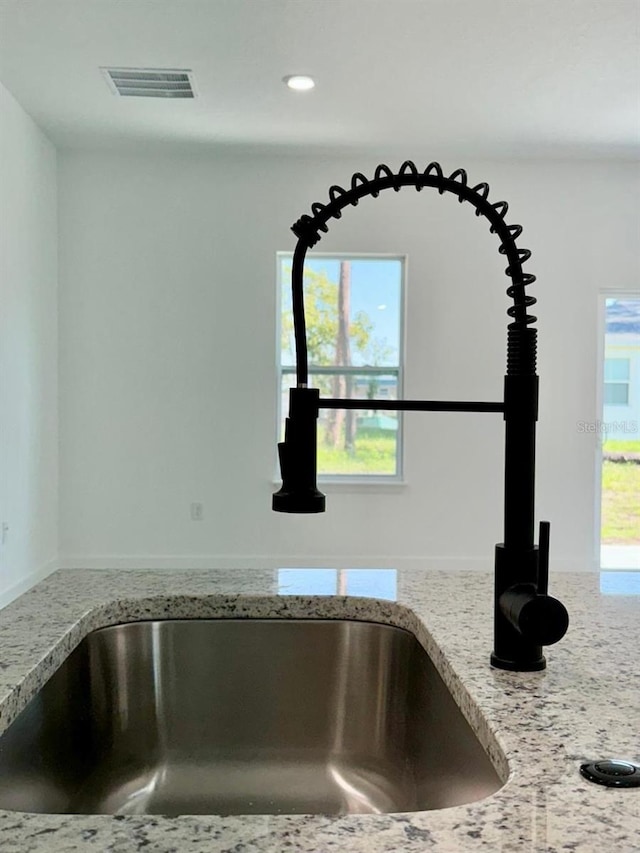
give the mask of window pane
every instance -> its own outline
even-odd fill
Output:
[[[398,472],[398,439],[399,419],[397,411],[382,411],[371,408],[362,410],[321,409],[318,421],[317,444],[317,469],[319,475],[358,475],[395,476]],[[321,397],[329,397],[397,399],[398,377],[394,374],[386,373],[350,376],[343,374],[315,375],[311,372],[310,383],[312,387],[319,388]],[[295,374],[283,374],[282,382],[280,441],[284,435],[284,424],[289,405],[288,394],[290,388],[295,386]]]
[[[398,398],[398,388],[401,383],[403,282],[404,264],[403,258],[313,255],[305,260],[304,291],[310,385],[319,389],[321,397],[352,397],[391,400]],[[321,409],[318,421],[318,472],[320,476],[368,476],[397,477],[401,474],[399,429],[402,422],[397,412],[376,411],[368,408],[361,411],[330,410]],[[280,441],[283,437],[285,419],[288,412],[288,389],[295,385],[295,349],[293,327],[291,285],[292,255],[281,254],[278,259],[281,295],[281,400]]]
[[[390,258],[362,258],[340,259],[318,257],[306,259],[304,281],[308,355],[310,366],[398,366],[400,361],[402,281],[402,260]],[[280,257],[280,269],[282,292],[282,364],[295,364],[295,353],[291,307],[291,258]]]
[[[630,374],[630,359],[626,358],[605,358],[604,375],[605,381],[628,381]]]
[[[628,405],[629,399],[629,387],[628,383],[605,383],[604,388],[604,405]]]

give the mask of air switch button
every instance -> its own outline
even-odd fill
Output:
[[[581,765],[580,772],[582,776],[592,782],[611,787],[640,787],[640,766],[627,761],[611,759]]]
[[[595,763],[595,767],[599,772],[616,776],[626,776],[634,774],[637,771],[634,765],[628,762],[613,760],[608,761]]]

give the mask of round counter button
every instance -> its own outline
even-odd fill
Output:
[[[636,767],[632,764],[628,762],[616,760],[610,760],[606,761],[598,762],[594,766],[597,771],[606,775],[619,776],[628,776],[636,773]]]
[[[631,762],[613,759],[598,761],[580,765],[580,772],[583,777],[590,781],[604,786],[621,788],[640,787],[640,766]]]

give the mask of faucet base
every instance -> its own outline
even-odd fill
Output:
[[[533,671],[540,671],[546,669],[546,658],[543,656],[536,660],[517,661],[501,658],[492,652],[490,662],[492,667],[512,671],[526,672]]]

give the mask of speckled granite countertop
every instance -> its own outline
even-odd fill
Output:
[[[640,761],[640,596],[600,594],[598,574],[554,575],[550,589],[568,607],[572,621],[565,640],[547,650],[548,669],[540,673],[517,674],[490,669],[492,583],[489,573],[399,572],[391,578],[395,601],[367,597],[366,581],[379,596],[382,576],[370,571],[351,574],[359,596],[306,596],[298,574],[292,587],[291,574],[268,571],[99,571],[63,570],[52,575],[0,613],[0,733],[89,630],[118,622],[163,617],[352,617],[390,623],[412,630],[428,651],[507,783],[487,800],[442,810],[402,814],[343,816],[121,816],[47,815],[0,811],[0,849],[5,853],[60,853],[64,851],[144,851],[148,853],[262,853],[356,851],[364,853],[498,851],[521,853],[548,851],[640,852],[640,789],[623,791],[591,785],[577,771],[584,760],[611,757]],[[314,592],[318,573],[308,570],[309,592]]]

